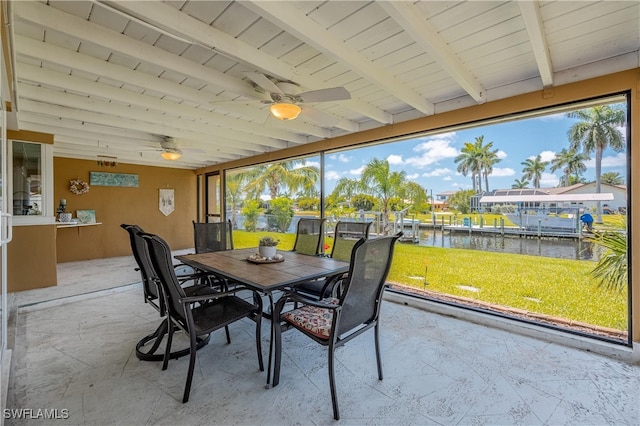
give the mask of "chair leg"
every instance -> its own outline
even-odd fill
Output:
[[[379,380],[383,380],[382,364],[380,347],[379,336],[379,323],[376,323],[374,329],[375,343],[376,357],[378,370]]]
[[[231,342],[229,328],[228,326],[225,326],[225,330],[227,342],[229,345]]]
[[[255,318],[256,326],[256,344],[258,357],[259,367],[260,371],[264,371],[264,367],[262,351],[261,346],[261,321],[262,315],[259,313],[257,313]]]
[[[339,414],[338,400],[337,398],[335,382],[334,359],[334,345],[330,344],[328,348],[328,363],[329,377],[330,387],[334,417],[335,420],[339,420],[340,415]]]
[[[196,338],[195,334],[190,334],[190,358],[187,377],[183,398],[183,403],[188,402],[189,398],[195,364],[197,350],[196,349]]]
[[[157,329],[150,335],[146,336],[137,343],[136,348],[136,355],[138,359],[143,360],[155,360],[157,359],[153,357],[158,357],[157,360],[164,360],[164,356],[159,354],[158,355],[154,355],[161,343],[164,337],[167,332],[167,323],[164,319],[159,325]],[[143,351],[144,345],[153,340],[153,343],[150,349],[145,352]]]
[[[174,332],[174,326],[169,316],[167,316],[167,340],[164,357],[162,369],[163,371],[167,369],[169,360],[170,359],[171,351],[172,340]]]
[[[273,388],[279,384],[279,380],[281,363],[281,348],[282,344],[281,339],[282,332],[280,324],[276,323],[272,323],[272,344],[274,352],[273,355],[273,375],[271,385]],[[272,317],[272,321],[276,321],[276,319]],[[270,350],[270,352],[270,362],[272,355]]]

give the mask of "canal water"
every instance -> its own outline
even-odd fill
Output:
[[[447,248],[454,248],[518,254],[576,260],[585,260],[598,261],[603,252],[602,247],[597,247],[592,243],[578,239],[564,238],[548,238],[524,237],[494,234],[486,234],[443,231],[439,229],[421,229],[419,235],[419,245]],[[263,230],[267,228],[266,216],[262,215],[258,217],[257,228]],[[287,233],[295,233],[297,223],[301,216],[294,216]],[[237,215],[235,229],[244,229],[244,219],[243,215]]]
[[[602,251],[601,247],[595,247],[593,243],[580,240],[567,238],[557,239],[531,237],[527,238],[516,236],[479,234],[443,231],[436,229],[420,230],[418,245],[448,248],[456,248],[528,255],[577,260],[588,260],[597,261],[601,255]]]

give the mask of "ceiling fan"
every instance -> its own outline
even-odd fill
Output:
[[[245,76],[254,82],[257,91],[269,94],[271,99],[259,101],[265,104],[270,104],[270,111],[273,116],[281,120],[292,120],[298,117],[300,113],[305,111],[299,104],[335,101],[346,100],[351,99],[350,93],[343,87],[335,87],[304,92],[300,92],[299,85],[291,81],[280,81],[267,76],[258,72],[244,72]],[[312,109],[305,106],[305,109]]]
[[[172,137],[164,136],[160,143],[161,147],[161,154],[162,158],[172,161],[178,160],[182,155],[182,151],[178,147],[178,145]]]
[[[201,149],[195,148],[181,148],[177,142],[172,137],[168,136],[160,135],[161,140],[159,148],[139,150],[141,153],[146,151],[159,152],[162,157],[167,160],[173,161],[177,160],[181,158],[183,153],[204,153],[205,151]]]

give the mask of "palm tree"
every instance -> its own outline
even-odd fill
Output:
[[[246,173],[227,173],[225,176],[225,185],[227,201],[231,211],[231,216],[230,218],[234,228],[236,227],[237,217],[237,211],[241,208],[243,201],[243,194],[245,183]]]
[[[484,136],[476,137],[474,144],[470,142],[465,142],[460,154],[453,160],[457,163],[459,163],[456,170],[466,177],[470,172],[472,180],[472,184],[474,192],[482,192],[481,176],[486,166],[490,167],[488,159],[489,155],[488,150],[493,145],[492,141],[487,148],[484,144],[483,140]]]
[[[489,193],[489,188],[488,177],[493,171],[493,166],[501,161],[498,157],[498,149],[492,150],[493,142],[488,142],[485,146],[483,143],[484,136],[482,135],[475,140],[479,144],[480,158],[481,171],[485,181],[485,190]]]
[[[333,191],[331,195],[335,200],[339,200],[342,197],[344,197],[349,207],[352,207],[352,198],[356,193],[360,187],[360,182],[357,180],[344,177],[337,181]]]
[[[246,189],[258,197],[265,189],[269,191],[272,200],[278,197],[280,190],[284,187],[288,188],[291,192],[295,192],[300,189],[307,192],[318,182],[319,176],[319,169],[314,166],[306,166],[304,160],[289,160],[275,163],[259,165],[247,173],[247,179],[249,182]]]
[[[428,196],[426,191],[421,185],[416,182],[412,181],[405,181],[401,186],[399,193],[399,196],[404,200],[408,200],[414,211],[419,212],[421,207],[425,206],[428,202]]]
[[[625,138],[619,128],[625,125],[625,110],[607,105],[601,105],[590,108],[571,112],[566,115],[570,118],[575,118],[581,120],[572,125],[568,133],[570,148],[575,150],[582,148],[585,153],[595,152],[595,179],[596,193],[601,193],[601,176],[603,152],[607,147],[619,153],[625,149]],[[602,206],[600,201],[597,201],[596,222],[602,224]]]
[[[540,154],[534,158],[530,158],[521,163],[521,164],[525,166],[522,171],[523,173],[523,179],[531,179],[533,183],[534,188],[540,188],[540,181],[542,174],[545,170],[548,162],[542,160]]]
[[[624,180],[623,178],[619,173],[615,172],[606,172],[608,173],[603,173],[601,176],[601,182],[604,183],[615,186],[616,185],[620,185],[624,184]]]
[[[389,202],[391,198],[398,195],[404,181],[406,173],[404,171],[400,172],[391,172],[388,160],[380,160],[373,158],[363,169],[361,181],[364,190],[370,192],[378,198],[382,212],[382,229],[385,236],[388,232],[388,228]]]
[[[578,176],[586,170],[585,161],[589,160],[588,154],[578,152],[574,150],[568,150],[563,148],[554,158],[551,162],[551,171],[554,172],[557,170],[561,169],[564,175],[563,179],[561,179],[561,186],[570,186],[570,176],[573,175]]]
[[[527,188],[530,183],[528,180],[524,179],[523,180],[515,179],[515,180],[511,187],[513,189],[522,189]]]
[[[628,270],[627,243],[627,234],[626,221],[622,220],[621,225],[619,230],[610,230],[600,233],[596,233],[591,237],[587,238],[588,241],[602,247],[606,250],[591,273],[593,277],[599,281],[599,285],[612,290],[622,291],[628,286]]]

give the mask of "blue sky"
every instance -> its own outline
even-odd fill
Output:
[[[484,135],[484,143],[493,142],[493,149],[498,149],[498,154],[501,161],[494,166],[493,174],[489,178],[490,190],[510,188],[516,179],[522,179],[523,161],[541,154],[543,161],[552,161],[556,152],[569,147],[567,132],[576,120],[568,118],[562,113],[547,116],[501,123],[423,137],[418,137],[405,141],[385,144],[328,154],[325,161],[328,193],[332,190],[337,180],[343,177],[358,179],[364,166],[373,158],[387,159],[393,171],[405,171],[408,178],[418,183],[435,195],[443,191],[453,191],[472,188],[471,176],[463,176],[456,171],[457,165],[454,160],[465,142],[474,142],[476,137]],[[608,149],[604,154],[602,165],[602,172],[617,172],[626,179],[626,152],[618,153]],[[560,170],[552,173],[548,165],[541,181],[541,187],[557,187],[562,174]],[[593,158],[586,163],[587,170],[583,175],[587,181],[595,181],[595,163]]]

